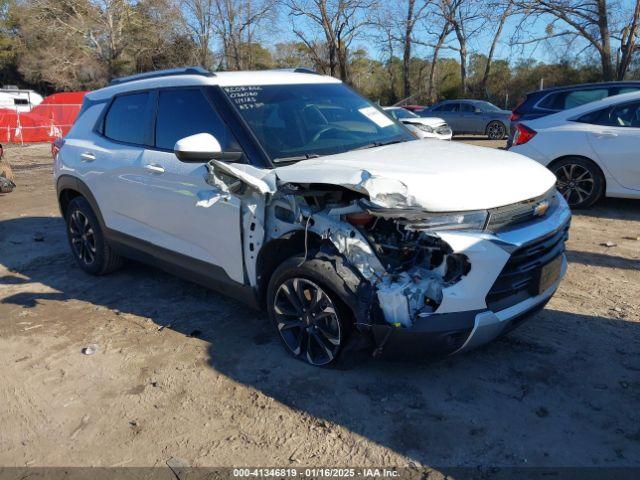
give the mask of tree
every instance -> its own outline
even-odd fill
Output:
[[[497,26],[493,36],[487,56],[483,75],[479,85],[479,89],[485,97],[489,97],[489,92],[487,90],[487,85],[496,48],[496,47],[501,36],[506,21],[514,12],[514,5],[513,0],[498,0],[495,4],[489,5],[489,12],[487,16],[489,21],[496,21]]]
[[[529,12],[528,16],[535,20],[550,19],[544,36],[537,38],[529,38],[516,42],[521,44],[561,38],[572,40],[578,39],[587,43],[598,55],[601,67],[602,77],[606,81],[616,79],[622,80],[634,56],[638,52],[637,43],[639,32],[640,0],[633,1],[631,10],[627,6],[630,2],[603,0],[515,0],[517,5]],[[615,56],[612,51],[612,40],[620,40],[620,45]]]
[[[314,52],[324,44],[326,48],[326,55],[328,66],[328,73],[333,76],[337,76],[345,82],[349,82],[348,57],[349,48],[354,40],[362,32],[363,27],[371,23],[370,15],[375,5],[375,0],[285,0],[289,13],[294,23],[293,31],[307,47]],[[318,29],[324,37],[323,42],[317,39]]]
[[[447,47],[458,52],[460,60],[461,94],[464,97],[468,95],[469,90],[467,70],[468,52],[468,40],[472,37],[483,27],[485,19],[482,15],[482,9],[486,7],[481,1],[475,0],[441,0],[440,5],[440,14],[448,25],[450,30],[456,35],[457,46],[448,45]]]
[[[16,12],[18,25],[17,32],[19,43],[19,70],[30,82],[44,82],[58,89],[90,89],[102,86],[115,77],[149,69],[163,68],[192,62],[194,45],[187,37],[180,11],[172,7],[168,0],[140,0],[134,4],[124,0],[20,0]]]
[[[181,0],[180,5],[185,17],[185,22],[191,33],[192,38],[196,46],[197,56],[197,63],[202,67],[209,70],[213,68],[213,59],[210,48],[213,35],[214,26],[213,7],[214,0]]]

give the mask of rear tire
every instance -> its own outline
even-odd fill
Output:
[[[296,358],[315,366],[326,367],[335,365],[350,335],[353,323],[351,313],[335,292],[334,285],[339,285],[344,283],[328,260],[317,258],[306,259],[302,256],[298,255],[285,260],[275,271],[270,279],[267,291],[267,307],[269,316],[286,350]]]
[[[488,124],[486,129],[486,133],[487,137],[491,140],[501,140],[505,138],[506,134],[506,127],[502,122],[498,121],[493,121]]]
[[[65,215],[69,244],[74,258],[82,270],[93,275],[103,275],[115,271],[123,265],[123,259],[112,250],[104,236],[96,216],[87,200],[83,197],[79,196],[71,200],[66,210]]]
[[[549,169],[555,174],[557,179],[556,184],[557,189],[564,197],[571,208],[577,209],[590,207],[603,196],[605,189],[605,182],[603,174],[597,165],[591,161],[587,159],[579,157],[566,157],[550,165]]]

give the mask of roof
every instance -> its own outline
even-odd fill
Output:
[[[531,95],[535,94],[537,95],[560,91],[570,90],[594,87],[600,87],[604,86],[611,87],[619,86],[640,85],[640,81],[612,81],[608,82],[598,82],[578,84],[569,85],[554,87],[538,90],[530,91],[525,95]]]
[[[205,75],[200,68],[196,71],[189,68],[156,72],[118,79],[111,85],[90,93],[86,96],[94,101],[109,98],[115,94],[142,89],[181,86],[205,85],[218,85],[222,87],[272,85],[318,84],[342,83],[334,77],[310,73],[302,69],[290,70],[238,71],[228,72],[216,72],[210,75]]]

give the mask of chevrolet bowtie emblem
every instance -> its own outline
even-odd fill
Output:
[[[548,201],[545,200],[540,203],[535,207],[533,212],[535,217],[536,216],[543,216],[549,208],[550,205]]]

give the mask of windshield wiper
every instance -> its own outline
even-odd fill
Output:
[[[402,139],[398,140],[394,140],[383,142],[373,142],[362,146],[355,149],[353,150],[359,150],[372,148],[376,147],[385,146],[393,144],[402,143],[406,142],[408,140]]]
[[[320,157],[320,155],[318,154],[305,154],[305,155],[286,157],[276,158],[271,161],[274,163],[283,163],[294,162],[316,158]]]

